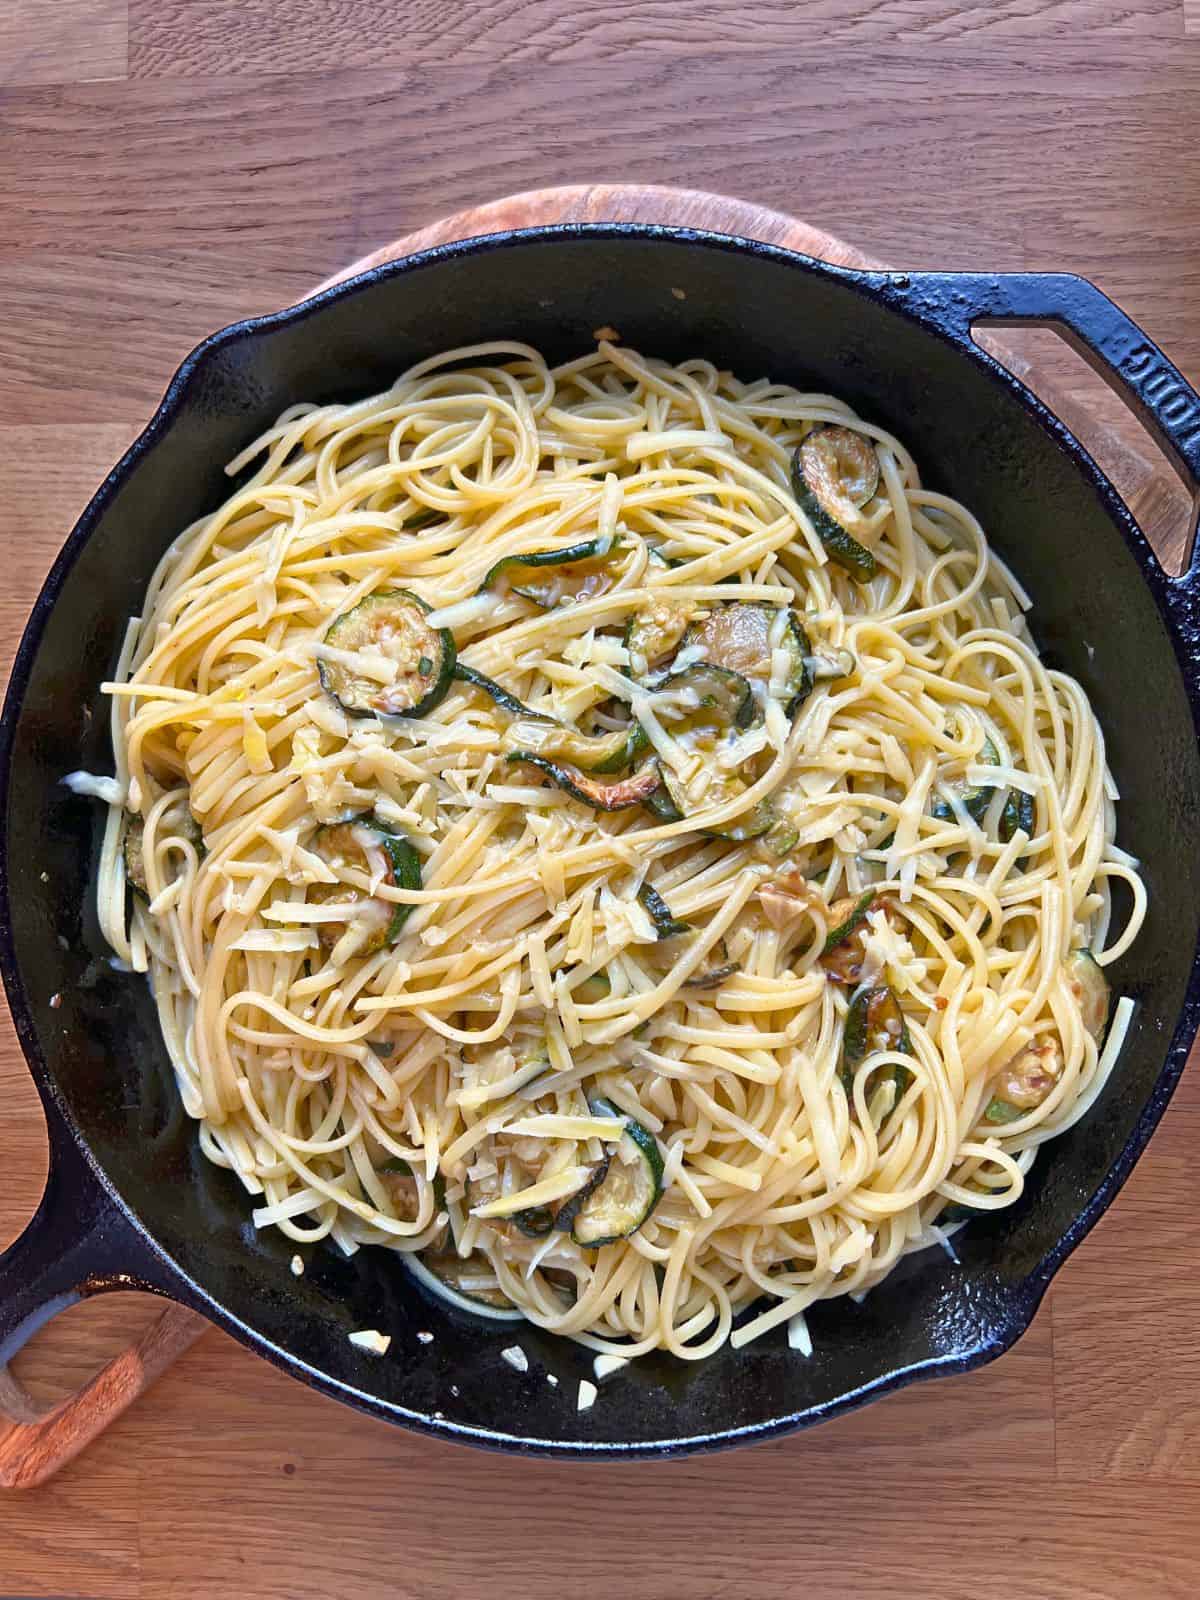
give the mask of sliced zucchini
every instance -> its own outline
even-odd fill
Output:
[[[419,1210],[419,1187],[410,1163],[403,1158],[392,1157],[377,1167],[376,1171],[387,1180],[385,1185],[402,1220],[415,1221]],[[445,1206],[445,1178],[439,1171],[434,1177],[432,1185],[435,1206],[440,1210]]]
[[[553,1230],[555,1221],[555,1214],[551,1207],[544,1205],[533,1207],[514,1213],[511,1219],[521,1233],[530,1238],[543,1238]]]
[[[482,593],[503,583],[514,593],[546,609],[568,602],[588,599],[604,594],[614,585],[618,560],[623,553],[619,541],[596,537],[565,548],[522,553],[504,557],[489,569],[478,592]],[[535,576],[540,571],[546,571],[546,577]]]
[[[530,1238],[544,1238],[554,1226],[555,1214],[550,1205],[536,1205],[511,1214],[508,1218],[494,1220],[493,1225],[503,1229],[507,1222],[514,1224],[521,1233]],[[466,1206],[469,1211],[476,1207],[501,1198],[501,1180],[498,1173],[480,1181],[468,1178],[466,1184]]]
[[[495,681],[461,661],[457,661],[452,674],[456,680],[479,690],[486,694],[503,710],[515,717],[539,723],[552,723],[554,719],[530,708]]]
[[[683,986],[708,990],[718,988],[729,978],[741,970],[738,962],[727,962],[719,966],[694,975],[686,980]]]
[[[595,1097],[590,1102],[592,1114],[617,1118],[624,1124],[615,1151],[600,1182],[594,1185],[575,1212],[571,1228],[571,1239],[583,1248],[596,1249],[629,1237],[647,1221],[662,1193],[663,1160],[654,1136],[642,1124],[622,1113],[606,1099]]]
[[[691,925],[685,921],[675,918],[666,902],[649,883],[643,883],[638,892],[637,898],[647,911],[654,925],[657,939],[666,940],[691,931]]]
[[[686,781],[664,764],[661,779],[673,813],[669,818],[665,807],[655,810],[665,821],[697,816],[733,800],[755,781],[737,771],[718,766],[716,759],[718,749],[734,729],[746,727],[753,718],[756,709],[752,686],[740,673],[713,663],[697,663],[659,681],[659,689],[674,688],[690,691],[680,719],[670,723],[672,735],[683,748],[703,757],[712,757]],[[746,814],[722,826],[704,830],[712,836],[741,842],[765,835],[781,823],[777,812],[770,800],[762,800]],[[782,840],[784,853],[794,845],[794,831],[789,828]]]
[[[396,662],[397,674],[393,683],[385,685],[368,676],[356,674],[350,665],[318,656],[317,665],[321,686],[349,716],[360,717],[378,714],[422,716],[435,707],[448,692],[456,663],[455,641],[450,629],[432,629],[424,619],[431,608],[420,598],[404,590],[386,590],[368,596],[349,611],[334,618],[324,633],[323,643],[350,654],[367,650]]]
[[[556,724],[544,730],[517,730],[511,735],[533,754],[557,762],[567,762],[587,773],[605,775],[625,771],[649,748],[649,740],[640,724],[634,722],[601,736],[586,735]]]
[[[729,960],[727,947],[724,938],[718,940],[714,949],[719,958],[720,964],[701,972],[697,972],[683,982],[685,988],[712,989],[718,988],[730,977],[741,970],[738,962]]]
[[[668,823],[682,820],[682,814],[675,805],[665,785],[661,786],[651,793],[643,803],[660,822]]]
[[[631,655],[638,657],[651,669],[660,664],[676,649],[687,630],[696,608],[694,604],[665,597],[653,600],[627,620],[622,642]]]
[[[697,663],[661,678],[654,686],[660,691],[677,691],[682,699],[689,696],[684,709],[684,728],[689,729],[697,724],[744,728],[753,720],[756,708],[752,688],[747,678],[738,672],[715,663]]]
[[[1032,835],[1035,825],[1035,806],[1033,796],[1023,791],[1010,789],[1000,816],[998,831],[1001,842],[1006,843],[1010,842],[1018,830],[1022,830],[1028,835]]]
[[[454,1296],[469,1302],[473,1301],[485,1307],[505,1312],[516,1312],[511,1302],[499,1289],[479,1289],[467,1287],[473,1278],[494,1275],[490,1261],[480,1252],[476,1252],[464,1259],[452,1250],[436,1252],[423,1252],[416,1260],[434,1279]],[[514,1321],[521,1316],[517,1311]]]
[[[656,763],[650,763],[629,777],[608,784],[598,781],[577,767],[552,760],[529,751],[511,752],[505,759],[510,763],[519,762],[533,766],[550,778],[556,785],[574,798],[596,810],[608,812],[622,810],[645,802],[660,787],[661,779]]]
[[[1064,1063],[1059,1040],[1052,1035],[1043,1034],[1029,1043],[1000,1070],[995,1093],[984,1113],[984,1120],[993,1124],[1002,1124],[1016,1120],[1041,1104],[1050,1094],[1062,1073]]]
[[[424,508],[405,519],[401,524],[401,530],[411,532],[419,531],[446,518],[448,514],[432,508]]]
[[[891,1051],[912,1055],[912,1044],[904,1016],[894,992],[886,985],[860,988],[852,997],[844,1025],[841,1076],[847,1095],[851,1093],[855,1071],[865,1058],[874,1052]],[[911,1076],[906,1069],[897,1065],[893,1077],[898,1097],[904,1093]]]
[[[791,854],[799,842],[800,834],[798,826],[781,817],[762,839],[761,849],[770,857],[781,860]]]
[[[733,729],[747,726],[756,711],[751,685],[740,674],[714,664],[698,663],[662,680],[660,688],[672,688],[687,692],[688,700],[680,720],[671,722],[671,734],[682,747],[711,758]],[[686,784],[672,768],[662,766],[662,783],[673,813],[669,820],[696,815],[726,802],[749,786],[740,773],[716,767],[715,760],[705,767],[710,776],[702,789],[695,774]],[[749,818],[737,819],[722,830],[713,830],[715,836],[744,839],[764,834],[777,820],[773,811],[758,807]],[[668,821],[665,807],[657,813]]]
[[[822,957],[827,957],[847,941],[859,929],[873,905],[876,895],[875,889],[868,889],[855,900],[837,902],[831,909],[831,915],[840,919],[827,935],[822,950]]]
[[[789,608],[780,627],[780,609],[758,603],[732,602],[719,607],[689,627],[683,639],[683,649],[698,645],[706,650],[705,661],[710,665],[732,671],[759,688],[764,695],[772,677],[774,647],[786,651],[789,661],[783,696],[786,711],[791,716],[811,691],[810,644],[802,624]],[[778,635],[777,646],[772,643],[773,635]]]
[[[1089,949],[1081,949],[1071,953],[1065,964],[1069,989],[1079,1005],[1083,1024],[1097,1042],[1102,1038],[1107,1024],[1110,1001],[1110,986],[1102,969]]]
[[[130,813],[126,819],[122,847],[127,879],[136,894],[148,902],[149,896],[145,867],[144,842],[145,820],[140,813]],[[164,833],[182,838],[192,844],[202,861],[207,852],[201,827],[188,807],[183,806],[178,810],[172,809],[163,820],[162,829]]]
[[[866,953],[867,916],[879,904],[883,905],[890,923],[896,925],[886,901],[881,902],[873,889],[865,892],[856,899],[848,898],[835,903],[829,913],[836,923],[826,938],[819,961],[831,982],[854,986],[860,981]]]
[[[354,867],[391,886],[411,890],[421,888],[421,859],[408,839],[382,828],[369,814],[346,822],[319,828],[313,848],[335,870],[340,866]],[[346,922],[319,923],[318,936],[324,949],[332,949],[347,928],[351,916],[368,924],[368,933],[357,954],[369,954],[395,942],[413,907],[373,898],[355,886],[341,883],[311,885],[308,890],[309,902],[346,904],[349,915]]]
[[[123,853],[127,879],[134,890],[144,901],[149,899],[144,856],[144,818],[139,814],[130,814],[126,821],[123,843]]]
[[[662,782],[678,817],[699,815],[729,801],[748,787],[747,782],[735,773],[721,773],[713,779],[698,802],[693,802],[688,788],[671,769],[664,766],[662,770]],[[723,825],[702,829],[708,836],[740,843],[759,838],[771,832],[779,822],[777,813],[769,798],[760,801],[742,816],[735,817]]]
[[[571,1233],[578,1215],[585,1203],[595,1191],[606,1179],[611,1162],[611,1155],[606,1153],[600,1161],[596,1163],[585,1183],[572,1195],[566,1199],[555,1215],[554,1224],[555,1229],[562,1232]]]
[[[777,813],[771,799],[762,799],[746,813],[719,827],[710,827],[703,830],[709,837],[725,839],[736,843],[740,843],[771,836],[779,825]]]
[[[868,440],[851,429],[839,426],[822,426],[813,430],[792,455],[791,471],[793,493],[827,551],[830,558],[860,582],[870,581],[879,569],[874,555],[853,534],[864,527],[859,508],[877,492],[879,474],[878,454]]]
[[[995,791],[990,785],[972,786],[963,781],[947,786],[953,789],[967,813],[976,824],[981,823]],[[940,822],[956,822],[954,809],[945,798],[938,795],[930,806],[930,815]],[[979,764],[993,766],[999,765],[999,756],[995,746],[990,738],[985,737],[978,759]]]

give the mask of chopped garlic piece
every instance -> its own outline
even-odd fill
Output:
[[[595,1357],[593,1364],[594,1374],[597,1381],[601,1381],[628,1365],[630,1359],[613,1354],[600,1354]]]
[[[581,1380],[579,1384],[577,1402],[577,1411],[589,1410],[594,1403],[598,1392],[596,1386],[586,1380]]]
[[[788,1320],[788,1344],[791,1349],[798,1350],[807,1358],[813,1354],[813,1346],[804,1313],[800,1311]]]
[[[521,1373],[526,1373],[529,1367],[528,1358],[523,1349],[518,1346],[505,1347],[501,1352],[501,1356],[512,1368]]]
[[[348,1335],[349,1341],[358,1348],[380,1356],[386,1354],[390,1346],[391,1336],[382,1333],[374,1329],[367,1329],[354,1331]]]

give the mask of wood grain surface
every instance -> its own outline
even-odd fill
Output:
[[[91,490],[147,417],[185,351],[220,323],[280,305],[387,240],[463,206],[534,185],[621,177],[735,191],[840,234],[875,256],[908,266],[1049,267],[1086,271],[1199,379],[1200,161],[1190,116],[1200,84],[1200,14],[1189,4],[1056,0],[756,3],[523,0],[468,5],[417,0],[54,0],[0,0],[0,533],[8,580],[0,587],[0,664],[6,665],[45,568]],[[1200,1303],[1192,1173],[1200,1122],[1200,1075],[1192,1071],[1117,1206],[1065,1268],[1031,1333],[1003,1360],[975,1376],[917,1388],[805,1436],[725,1457],[632,1467],[500,1459],[408,1437],[309,1393],[215,1332],[203,1338],[92,1450],[45,1487],[0,1498],[0,1597],[368,1597],[547,1596],[615,1588],[633,1598],[774,1596],[782,1587],[836,1600],[1003,1593],[1012,1600],[1191,1600],[1200,1590]],[[75,1388],[159,1309],[130,1296],[80,1306],[39,1335],[16,1371],[40,1403]],[[30,1216],[45,1174],[45,1144],[35,1097],[10,1029],[0,1039],[0,1245]],[[1113,419],[1120,412],[1076,365],[1054,358],[1054,381]],[[1145,459],[1136,431],[1123,449]]]

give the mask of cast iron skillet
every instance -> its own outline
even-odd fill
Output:
[[[998,1356],[1027,1328],[1052,1274],[1109,1205],[1164,1111],[1200,1017],[1196,948],[1200,909],[1199,568],[1174,581],[1164,573],[1112,488],[1068,432],[969,338],[973,321],[1055,322],[1138,406],[1195,486],[1200,477],[1200,400],[1151,342],[1093,286],[1075,277],[865,273],[836,269],[767,245],[691,231],[622,224],[550,227],[450,245],[368,273],[287,311],[220,331],[183,363],[152,422],[97,493],[57,560],[34,609],[15,663],[0,728],[0,965],[22,1045],[46,1108],[52,1156],[47,1193],[28,1231],[0,1260],[0,1361],[48,1315],[82,1296],[115,1287],[152,1288],[198,1309],[296,1377],[387,1420],[467,1442],[531,1451],[619,1455],[662,1454],[759,1439],[817,1421],[923,1376],[966,1370]],[[698,1365],[649,1358],[608,1382],[591,1412],[575,1412],[575,1382],[591,1375],[588,1353],[529,1327],[473,1321],[426,1297],[386,1252],[314,1251],[300,1280],[289,1271],[290,1242],[254,1231],[241,1185],[203,1160],[178,1101],[145,983],[110,970],[90,902],[99,808],[69,796],[59,780],[70,769],[108,770],[104,711],[97,691],[166,542],[229,491],[222,465],[291,401],[353,398],[381,389],[407,364],[445,347],[509,335],[533,342],[555,360],[583,350],[605,322],[637,346],[673,359],[701,353],[720,365],[835,392],[901,434],[930,482],[964,499],[1035,597],[1034,631],[1049,660],[1080,677],[1099,714],[1122,795],[1121,842],[1143,860],[1151,908],[1141,939],[1113,977],[1139,1006],[1115,1079],[1087,1120],[1045,1151],[1020,1204],[959,1234],[960,1266],[937,1252],[910,1259],[859,1306],[842,1299],[812,1309],[813,1358],[789,1351],[782,1333]],[[365,1326],[393,1333],[390,1357],[377,1360],[349,1345],[347,1333]],[[517,1338],[531,1359],[524,1376],[499,1359]]]

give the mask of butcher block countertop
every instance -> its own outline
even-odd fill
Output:
[[[580,0],[0,0],[0,650],[6,667],[50,560],[100,479],[145,422],[184,353],[216,326],[289,303],[355,259],[435,219],[516,190],[615,179],[720,190],[796,215],[899,267],[1063,268],[1088,274],[1129,311],[1193,381],[1200,380],[1199,0]],[[1111,1211],[1062,1270],[1029,1334],[982,1372],[916,1387],[801,1436],[718,1457],[622,1465],[501,1458],[405,1434],[320,1397],[210,1330],[107,1432],[42,1488],[0,1493],[0,1597],[305,1600],[615,1597],[625,1600],[737,1600],[785,1593],[832,1600],[914,1600],[943,1595],[1021,1600],[1192,1600],[1200,1591],[1200,1075],[1192,1065],[1147,1153]],[[68,1393],[157,1314],[150,1300],[109,1295],[76,1308],[38,1334],[15,1368],[36,1399]],[[46,1174],[43,1117],[8,1021],[0,1038],[0,1246],[15,1237],[35,1207]],[[1079,402],[1118,419],[1122,409],[1072,361],[1042,353]]]

